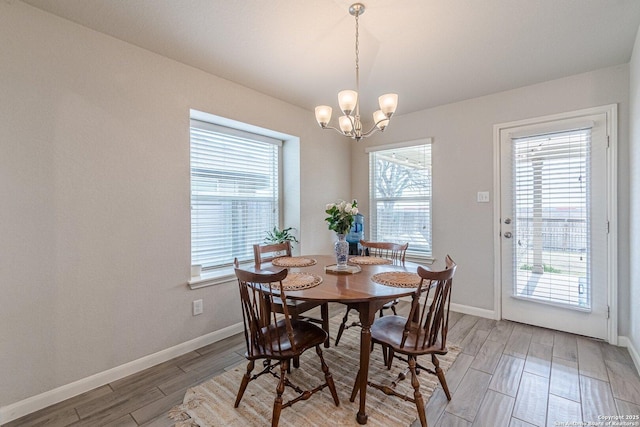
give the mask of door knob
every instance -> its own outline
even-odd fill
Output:
[[[509,224],[511,223],[511,219],[510,218],[506,218],[504,221],[505,224]]]
[[[512,233],[507,231],[507,232],[504,233],[504,237],[506,238],[510,238],[512,237]]]

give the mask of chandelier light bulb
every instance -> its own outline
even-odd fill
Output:
[[[351,120],[349,116],[348,115],[344,115],[339,118],[339,124],[340,128],[344,134],[351,134],[353,130],[353,125]]]
[[[340,107],[342,111],[345,115],[351,115],[355,108],[357,104],[358,100],[358,93],[353,90],[344,90],[339,92],[338,97],[338,102]]]
[[[391,117],[395,111],[397,107],[398,99],[398,95],[393,93],[388,93],[390,94],[385,94],[379,97],[379,105],[381,110],[387,117]]]
[[[315,108],[315,113],[316,119],[318,123],[321,127],[325,127],[329,122],[331,118],[332,112],[332,108],[329,106],[322,105]]]
[[[385,113],[381,110],[378,110],[373,113],[373,119],[375,124],[380,131],[383,131],[389,123],[389,119]]]

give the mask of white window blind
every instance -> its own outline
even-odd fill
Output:
[[[514,230],[514,296],[586,310],[591,309],[590,262],[590,178],[591,128],[512,139],[513,147],[513,172],[515,219]]]
[[[390,148],[370,152],[370,234],[367,240],[402,243],[409,242],[407,254],[420,257],[432,257],[432,185],[431,162],[431,143]]]
[[[191,145],[191,232],[192,264],[201,264],[204,271],[231,265],[235,256],[241,261],[253,259],[252,244],[263,242],[266,232],[279,224],[279,162],[281,141],[258,135],[191,119],[190,135]]]

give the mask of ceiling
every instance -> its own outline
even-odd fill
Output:
[[[363,0],[367,10],[360,18],[360,85],[362,114],[367,117],[377,108],[377,96],[390,91],[400,94],[397,115],[627,62],[630,58],[640,21],[640,0]],[[347,11],[352,1],[336,0],[40,0],[22,0],[31,5],[109,35],[309,110],[320,104],[330,105],[337,111],[337,91],[355,87],[355,20]]]

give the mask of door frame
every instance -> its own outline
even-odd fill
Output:
[[[493,185],[494,203],[493,207],[494,235],[494,311],[496,320],[502,319],[502,261],[501,252],[503,240],[501,236],[501,207],[502,200],[501,177],[501,158],[500,139],[501,131],[511,128],[523,126],[549,123],[554,121],[598,114],[606,114],[606,131],[608,138],[607,161],[607,215],[609,227],[607,238],[608,249],[607,254],[607,303],[609,308],[608,329],[608,343],[618,345],[618,265],[617,188],[617,103],[603,106],[509,122],[493,125],[493,137],[494,181]]]

